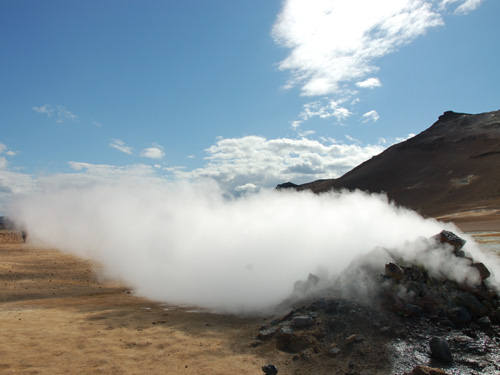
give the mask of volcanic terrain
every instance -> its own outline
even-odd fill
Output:
[[[475,209],[486,208],[500,208],[500,111],[496,111],[478,114],[469,114],[447,111],[428,129],[405,141],[394,145],[380,154],[361,164],[337,179],[325,179],[299,185],[289,183],[278,185],[278,188],[295,188],[299,190],[309,189],[317,193],[325,192],[334,189],[357,189],[373,192],[385,192],[389,198],[399,204],[413,209],[427,216],[436,216]]]

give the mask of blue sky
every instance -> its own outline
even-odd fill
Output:
[[[14,195],[39,189],[48,184],[70,184],[132,176],[173,180],[211,178],[230,191],[254,190],[288,180],[299,182],[338,176],[397,141],[426,129],[446,110],[474,113],[500,109],[500,51],[498,47],[500,2],[493,0],[389,0],[377,3],[369,0],[203,1],[52,1],[4,0],[0,2],[0,207]]]

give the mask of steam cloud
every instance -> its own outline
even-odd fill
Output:
[[[10,215],[28,230],[31,241],[99,262],[103,267],[106,276],[122,280],[140,295],[159,301],[195,305],[220,311],[239,312],[261,311],[277,304],[290,295],[297,280],[306,279],[310,272],[336,276],[356,259],[378,247],[399,249],[411,260],[417,246],[408,246],[409,242],[436,234],[444,228],[456,231],[455,227],[420,217],[415,212],[391,205],[384,196],[355,192],[331,193],[318,196],[308,192],[287,192],[265,191],[235,199],[229,198],[214,184],[172,183],[142,184],[122,182],[68,189],[56,189],[19,199],[11,206]],[[481,258],[475,244],[471,243],[469,249],[474,257]]]

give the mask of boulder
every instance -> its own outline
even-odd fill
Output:
[[[441,338],[437,337],[432,337],[429,343],[431,354],[432,357],[439,360],[444,362],[449,363],[453,361],[452,355],[448,345],[447,341]]]
[[[262,367],[262,371],[267,375],[276,375],[278,372],[278,370],[273,364],[269,364]]]
[[[441,243],[446,243],[452,246],[453,248],[454,253],[456,253],[461,250],[464,245],[467,242],[452,232],[444,230],[443,231],[438,234],[439,235],[433,236]]]

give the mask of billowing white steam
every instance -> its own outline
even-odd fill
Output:
[[[165,302],[190,304],[231,312],[262,310],[279,303],[291,293],[295,282],[320,269],[333,276],[346,268],[353,259],[378,247],[404,249],[404,244],[421,236],[428,237],[441,231],[446,226],[434,220],[425,220],[413,212],[388,203],[385,197],[357,192],[316,195],[309,193],[267,191],[235,199],[229,199],[212,184],[158,184],[154,185],[119,183],[112,185],[50,191],[18,200],[12,207],[10,215],[27,228],[31,241],[54,247],[101,263],[107,275],[124,281],[140,295]]]

